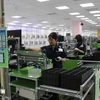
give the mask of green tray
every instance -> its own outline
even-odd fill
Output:
[[[26,68],[22,68],[22,69],[18,71],[14,71],[10,73],[10,76],[14,76],[22,78],[30,79],[33,80],[39,78],[39,76],[37,76],[29,77],[28,73],[30,69],[31,71],[32,67],[24,67]]]
[[[76,67],[77,67],[77,62],[78,64],[77,60],[67,60],[64,62],[62,62],[63,69],[70,70]]]

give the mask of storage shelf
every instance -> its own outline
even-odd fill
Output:
[[[32,80],[37,81],[37,78],[38,80],[39,76],[29,76],[28,74],[28,70],[29,69],[25,68],[19,71],[15,71],[10,73],[9,76],[19,77],[20,78]]]
[[[9,84],[12,86],[13,86],[26,89],[33,91],[36,91],[35,86],[35,84],[31,82],[27,81],[29,82],[25,81],[26,80],[22,81],[24,80],[16,80],[14,81],[13,81]],[[27,84],[25,83],[27,82]]]

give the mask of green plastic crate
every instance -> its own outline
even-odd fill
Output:
[[[62,62],[63,69],[70,70],[76,67],[77,67],[77,65],[78,61],[76,60],[67,60],[64,62]]]

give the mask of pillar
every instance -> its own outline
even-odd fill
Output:
[[[100,29],[98,29],[97,32],[97,37],[100,37]]]
[[[82,27],[81,22],[77,21],[73,21],[75,22],[72,22],[72,36],[76,36],[78,34],[82,34]]]

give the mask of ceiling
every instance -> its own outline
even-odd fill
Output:
[[[32,26],[38,24],[40,24],[41,21],[45,20],[49,22],[50,23],[45,24],[41,24],[44,26],[60,28],[70,28],[72,26],[72,22],[75,21],[80,21],[84,23],[83,29],[84,28],[86,30],[96,30],[100,28],[100,26],[93,25],[85,21],[80,19],[81,18],[76,18],[76,16],[73,16],[68,13],[77,12],[78,12],[82,15],[83,15],[87,18],[94,21],[99,25],[100,25],[100,20],[93,16],[93,14],[91,14],[90,15],[89,10],[93,9],[97,9],[100,10],[100,0],[52,0],[45,2],[39,2],[36,0],[4,0],[5,2],[5,17],[6,23],[8,23],[12,21],[20,21],[20,23],[18,24],[30,23],[34,24],[30,26]],[[83,8],[79,5],[82,4],[84,4],[82,3],[92,3],[96,6],[92,7]],[[54,7],[58,7],[56,6],[67,6],[71,9],[62,10],[59,10]],[[17,15],[24,17],[20,19],[15,19],[11,18],[11,16],[15,16]],[[63,25],[61,24],[65,25],[63,27],[59,27],[59,25]]]

